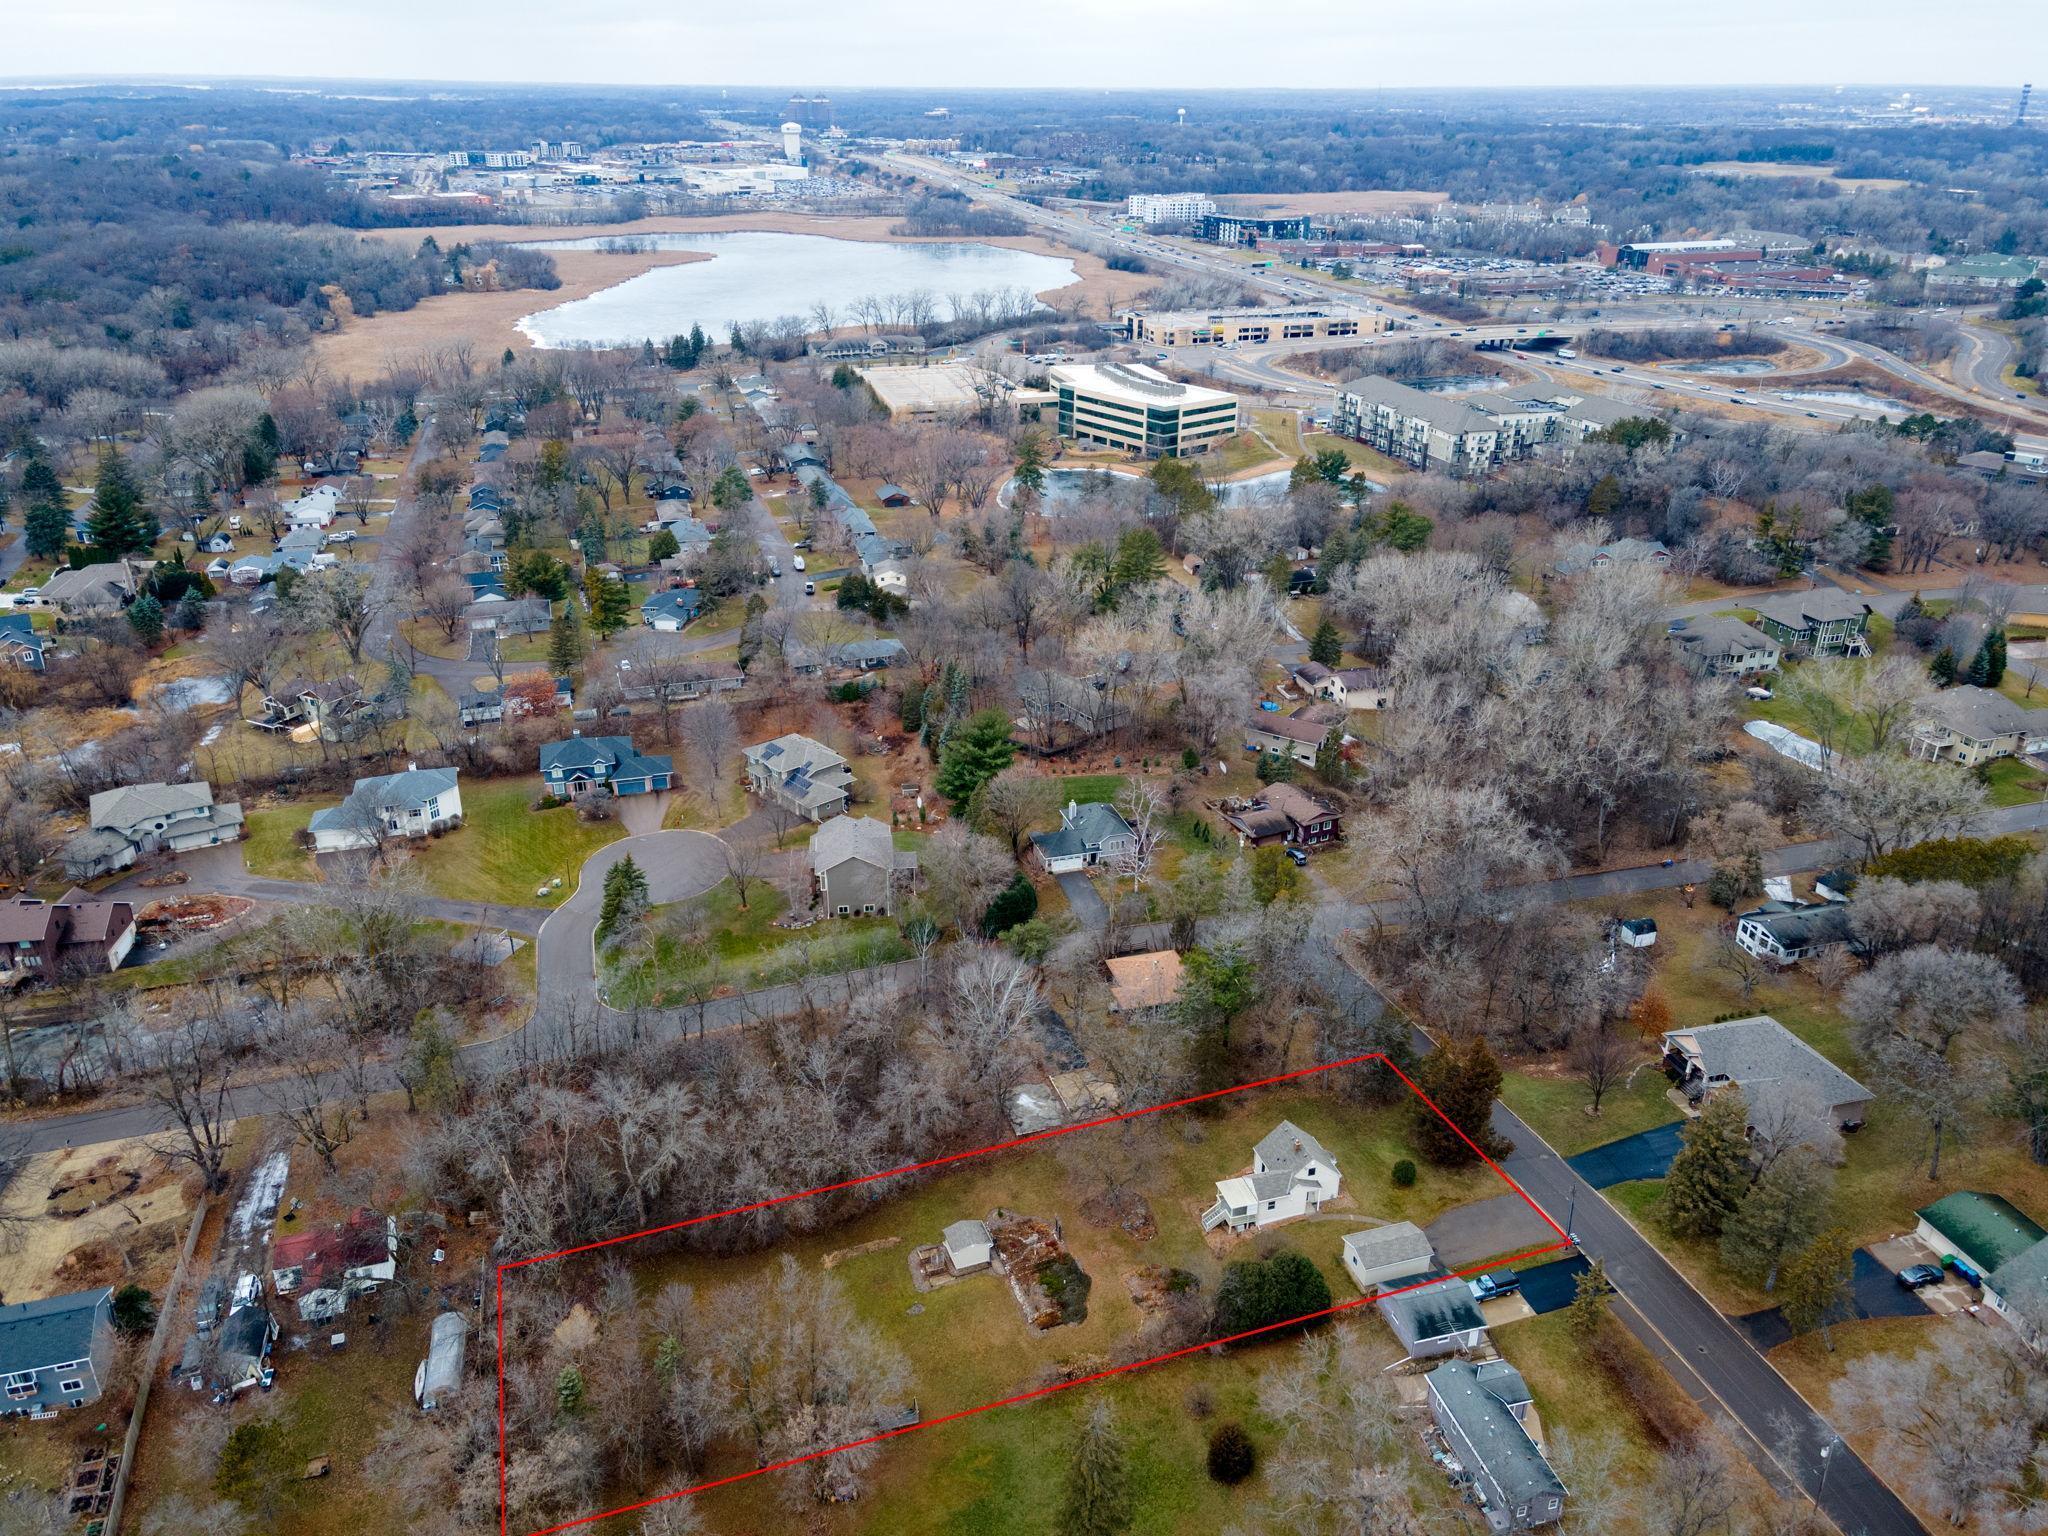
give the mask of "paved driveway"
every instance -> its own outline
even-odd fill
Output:
[[[1458,1269],[1492,1257],[1560,1241],[1557,1232],[1519,1195],[1508,1193],[1448,1210],[1425,1229],[1445,1269]]]
[[[1681,1120],[1618,1140],[1570,1157],[1567,1161],[1571,1168],[1596,1189],[1605,1189],[1624,1182],[1661,1178],[1668,1173],[1681,1145],[1681,1132],[1685,1122]]]
[[[539,995],[545,1000],[589,996],[596,980],[592,944],[602,903],[604,875],[617,862],[631,855],[647,878],[650,903],[659,906],[686,900],[712,889],[727,877],[724,843],[705,832],[672,830],[625,838],[601,848],[584,863],[576,892],[540,926],[536,963]]]
[[[1109,915],[1108,906],[1092,880],[1083,872],[1076,871],[1057,875],[1056,879],[1067,898],[1070,910],[1081,928],[1099,931],[1107,926]]]
[[[1895,1273],[1870,1252],[1859,1248],[1853,1255],[1851,1314],[1857,1319],[1933,1316],[1934,1312],[1918,1293],[1899,1284]],[[1736,1317],[1733,1322],[1762,1350],[1766,1352],[1795,1337],[1779,1309],[1772,1308]]]
[[[1541,1315],[1560,1310],[1570,1305],[1576,1296],[1578,1277],[1590,1269],[1590,1262],[1582,1255],[1575,1253],[1567,1257],[1516,1271],[1522,1283],[1521,1294],[1535,1314]]]

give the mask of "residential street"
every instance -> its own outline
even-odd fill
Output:
[[[1780,1423],[1797,1427],[1796,1465],[1782,1468],[1810,1497],[1818,1489],[1822,1448],[1831,1444],[1824,1501],[1826,1511],[1846,1536],[1924,1536],[1925,1527],[1754,1348],[1639,1232],[1503,1104],[1496,1103],[1490,1123],[1516,1150],[1503,1164],[1505,1171],[1563,1225],[1568,1212],[1582,1252],[1604,1263],[1608,1276],[1633,1308],[1617,1311],[1697,1399],[1720,1406],[1746,1433],[1751,1460],[1768,1469],[1780,1447]]]

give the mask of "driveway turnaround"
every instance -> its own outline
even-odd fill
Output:
[[[704,832],[676,830],[623,839],[600,848],[584,864],[575,893],[548,917],[539,930],[536,964],[540,999],[560,1001],[590,995],[595,983],[594,941],[602,900],[605,872],[630,855],[646,877],[651,905],[659,906],[687,900],[714,888],[727,877],[725,845],[716,837]]]
[[[1893,1272],[1867,1250],[1859,1249],[1854,1253],[1850,1314],[1857,1319],[1935,1316],[1920,1294],[1901,1285]],[[1795,1335],[1777,1307],[1735,1317],[1732,1321],[1764,1352],[1790,1341]]]
[[[1571,1168],[1596,1189],[1605,1189],[1625,1182],[1662,1178],[1668,1173],[1681,1144],[1680,1134],[1685,1122],[1678,1121],[1605,1144],[1567,1159]]]
[[[1492,1257],[1530,1249],[1558,1241],[1557,1234],[1519,1195],[1509,1193],[1456,1207],[1444,1213],[1425,1229],[1445,1269],[1461,1268]]]

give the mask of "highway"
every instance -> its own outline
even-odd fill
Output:
[[[1115,225],[1014,197],[927,157],[893,153],[886,157],[901,168],[1009,214],[1028,225],[1086,249],[1121,249],[1159,266],[1256,289],[1284,302],[1339,302],[1389,315],[1406,329],[1383,336],[1347,339],[1342,345],[1370,345],[1460,336],[1466,341],[1601,328],[1628,330],[1714,325],[1712,320],[1687,317],[1683,310],[1707,308],[1698,296],[1619,301],[1601,306],[1597,317],[1577,315],[1513,325],[1462,326],[1329,281],[1320,274],[1296,268],[1258,269],[1190,242],[1122,233]],[[1956,369],[1965,384],[1951,382],[1875,346],[1825,334],[1812,307],[1796,300],[1733,300],[1711,305],[1713,312],[1756,322],[1794,316],[1795,324],[1775,327],[1793,341],[1822,352],[1831,368],[1861,360],[1906,383],[1962,404],[2006,415],[2008,431],[2048,436],[2048,405],[2037,396],[2019,400],[1999,375],[2011,358],[2011,342],[1997,333],[1964,325],[1965,352]],[[1583,364],[1577,381],[1613,389],[1613,380],[1679,396],[1719,400],[1791,422],[1810,419],[1829,425],[1898,413],[1839,402],[1781,401],[1744,387],[1741,380],[1689,374],[1678,368],[1651,370]],[[1274,368],[1273,358],[1308,349],[1302,342],[1233,349],[1227,356],[1210,347],[1168,349],[1172,361],[1187,367],[1192,353],[1211,376],[1268,390],[1327,401],[1335,387]],[[1757,375],[1758,391],[1772,388],[1771,375]]]

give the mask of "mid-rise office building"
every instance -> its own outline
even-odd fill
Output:
[[[1186,192],[1162,194],[1132,194],[1127,197],[1126,211],[1128,217],[1146,224],[1193,223],[1217,212],[1216,203],[1206,194]]]
[[[1388,327],[1387,316],[1341,306],[1272,308],[1241,308],[1202,312],[1129,312],[1124,316],[1127,335],[1134,341],[1160,346],[1210,345],[1357,336],[1382,332]]]
[[[1109,362],[1101,365],[1064,365],[1049,369],[1049,380],[1057,399],[1058,432],[1063,438],[1112,447],[1147,457],[1186,457],[1207,452],[1238,429],[1238,398],[1223,391],[1180,383],[1147,366]]]
[[[1265,240],[1307,240],[1316,237],[1313,222],[1309,216],[1261,218],[1211,213],[1201,217],[1198,232],[1199,239],[1213,243],[1236,246],[1254,246]]]

